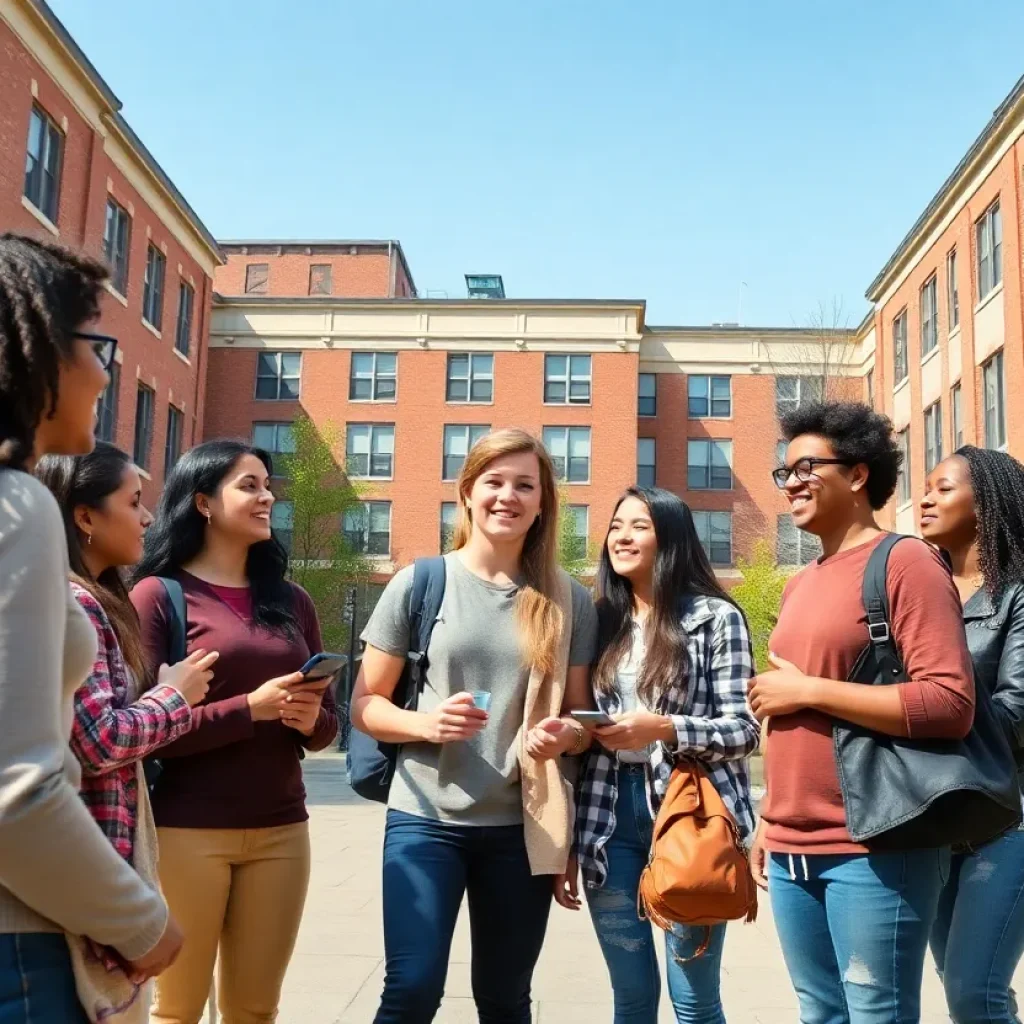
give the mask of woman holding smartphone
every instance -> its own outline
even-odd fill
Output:
[[[966,445],[929,473],[920,510],[921,536],[946,552],[960,600],[977,685],[987,687],[996,716],[1007,733],[1019,770],[1024,763],[1024,465],[1005,453]],[[944,984],[950,1016],[958,1024],[1016,1024],[1019,1020],[1012,979],[1024,950],[1024,830],[1018,828],[980,846],[954,850],[950,874],[942,890],[929,944]]]
[[[759,727],[746,705],[746,686],[753,673],[751,643],[745,619],[718,582],[701,545],[689,507],[675,495],[661,489],[631,488],[620,498],[612,518],[600,562],[597,606],[600,625],[600,656],[591,682],[597,704],[614,722],[594,729],[580,784],[576,850],[587,888],[587,902],[613,984],[615,1024],[657,1024],[661,981],[651,925],[637,914],[638,884],[650,857],[654,820],[678,756],[701,761],[744,839],[754,832],[747,761],[758,745]],[[695,956],[707,937],[706,928],[679,926],[666,937],[668,987],[677,1020],[683,1024],[721,1024],[725,1021],[720,998],[721,962],[726,925],[712,926],[706,952]],[[565,908],[578,909],[576,861],[556,884],[556,900]]]
[[[218,997],[223,1018],[231,1022],[274,1020],[304,906],[310,867],[308,821],[300,761],[304,751],[325,749],[337,734],[337,717],[328,679],[306,684],[299,669],[322,648],[316,612],[307,593],[285,579],[288,556],[270,529],[272,463],[268,453],[238,441],[208,441],[185,454],[169,474],[131,596],[141,620],[143,642],[151,667],[170,660],[171,614],[160,577],[174,578],[185,592],[187,651],[219,651],[207,699],[192,711],[192,730],[160,751],[163,770],[152,795],[160,848],[160,877],[166,897],[188,938],[181,958],[158,984],[152,1020],[164,1024],[197,1024],[202,1019],[219,953]]]
[[[92,450],[96,402],[106,386],[117,341],[94,334],[89,325],[98,318],[106,271],[101,264],[56,246],[13,235],[0,235],[0,684],[0,910],[0,1019],[11,1024],[84,1024],[65,932],[112,947],[129,962],[135,980],[145,980],[171,963],[181,947],[181,936],[162,899],[110,845],[77,795],[81,769],[68,746],[75,693],[91,671],[97,651],[96,632],[68,589],[68,556],[60,512],[52,495],[30,472],[46,453],[77,455]]]
[[[403,744],[390,794],[384,845],[383,886],[386,980],[376,1024],[427,1024],[434,1019],[443,994],[451,942],[462,900],[467,894],[471,921],[473,994],[481,1021],[529,1022],[531,977],[541,949],[551,902],[551,876],[564,871],[570,844],[569,803],[560,774],[538,759],[583,748],[583,728],[557,716],[558,709],[590,706],[588,675],[596,643],[596,617],[587,591],[557,567],[558,503],[553,463],[540,442],[522,430],[503,430],[479,439],[467,457],[458,481],[459,518],[453,552],[445,557],[445,594],[427,652],[426,683],[417,712],[397,708],[390,699],[405,665],[410,639],[411,567],[400,571],[387,587],[363,635],[367,644],[353,700],[353,725],[379,740]],[[526,720],[536,692],[547,692],[556,713],[536,722]],[[531,797],[540,770],[553,782],[542,802]],[[487,712],[474,701],[473,690],[488,696]]]

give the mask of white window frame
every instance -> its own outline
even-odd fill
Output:
[[[697,374],[687,376],[687,415],[689,419],[731,419],[733,406],[731,386],[732,380],[731,375],[719,374]],[[707,413],[695,413],[691,407],[691,401],[706,401]],[[725,399],[720,396],[716,398],[714,393],[716,382],[720,385],[724,380],[728,393]],[[699,381],[704,381],[705,395],[692,395],[693,385]],[[728,412],[715,411],[716,404],[725,401],[728,407]]]
[[[712,566],[716,568],[728,568],[734,564],[733,521],[732,511],[698,510],[692,513],[699,540]],[[713,528],[716,522],[721,526],[723,519],[728,525],[728,560],[716,559],[714,555],[716,545],[713,538]],[[719,546],[724,542],[718,541]]]
[[[1000,201],[997,199],[976,222],[978,302],[984,301],[1002,282],[1002,226]]]
[[[1002,450],[1006,447],[1007,440],[1004,353],[1001,349],[984,363],[982,369],[982,390],[984,421],[984,443],[986,448]]]
[[[657,452],[656,439],[651,437],[638,437],[637,442],[637,465],[636,478],[638,487],[651,488],[656,487],[657,471]],[[649,480],[643,479],[643,470],[649,470]],[[649,457],[649,461],[644,460]]]
[[[162,330],[162,322],[166,276],[166,256],[151,242],[148,247],[143,287],[142,319],[158,332]]]
[[[894,387],[898,386],[908,378],[909,372],[907,323],[908,319],[907,309],[905,306],[893,319],[891,328],[892,332]]]
[[[260,351],[257,355],[256,380],[254,390],[254,401],[298,401],[301,397],[302,353],[289,351]],[[259,395],[259,384],[261,380],[276,380],[275,393],[274,397],[264,397]],[[285,356],[298,359],[298,368],[296,373],[284,373]],[[273,358],[275,365],[275,374],[261,373],[261,367],[265,358]],[[282,388],[285,381],[295,381],[295,396],[281,396]]]
[[[395,423],[384,423],[361,422],[346,424],[346,475],[352,480],[392,480],[394,476],[395,450]],[[352,471],[352,459],[366,458],[366,472]],[[387,460],[386,470],[375,471],[374,459]],[[366,452],[355,450],[355,442],[365,437]]]
[[[110,286],[123,297],[127,298],[132,219],[127,210],[108,194],[104,232],[104,256],[111,269]]]
[[[545,355],[544,372],[543,403],[547,405],[590,405],[592,401],[592,356],[588,354],[550,353]],[[565,398],[561,400],[549,398],[549,386],[563,385],[565,389]],[[552,361],[565,359],[565,370],[561,374],[551,371]],[[573,387],[586,385],[586,399],[572,397]],[[586,373],[573,370],[573,362],[586,360]]]
[[[951,407],[951,432],[952,451],[956,451],[964,445],[962,402],[962,387],[960,381],[952,386],[950,393]]]
[[[825,389],[825,381],[822,375],[807,374],[801,375],[783,374],[775,377],[775,395],[777,416],[781,416],[794,411],[811,402],[823,400]],[[788,384],[792,381],[795,385],[795,397],[780,397],[780,384]],[[809,395],[805,394],[813,381],[816,387],[816,392]]]
[[[943,422],[941,401],[936,401],[924,411],[925,465],[925,474],[929,473],[943,460]]]
[[[641,372],[638,376],[638,415],[645,418],[649,417],[652,418],[657,416],[657,411],[658,373]],[[643,395],[645,381],[649,381],[653,386],[653,394],[649,395]],[[651,402],[651,412],[644,411],[643,403],[646,401]]]
[[[690,438],[687,442],[687,489],[706,491],[732,491],[735,485],[735,474],[733,468],[733,443],[731,439],[700,439]],[[727,487],[714,485],[714,471],[723,469],[721,465],[715,465],[714,456],[716,451],[722,453],[729,471],[729,483]],[[706,470],[707,485],[693,484],[691,474],[695,470]],[[694,454],[703,450],[707,454],[703,460],[694,460]]]
[[[460,405],[491,405],[494,401],[494,355],[490,353],[459,353],[448,353],[446,373],[446,403]],[[489,396],[485,399],[473,398],[474,384],[489,384]],[[465,382],[467,398],[452,397],[452,384]],[[453,374],[453,363],[466,359],[466,373]]]
[[[480,424],[445,424],[443,428],[442,449],[442,480],[448,482],[457,480],[463,464],[470,451],[478,440],[491,431],[490,425]],[[457,471],[450,475],[448,463],[449,459],[459,459],[459,466]],[[455,441],[465,448],[463,452],[455,451]]]
[[[582,561],[588,558],[589,534],[589,506],[581,504],[571,504],[566,506],[565,515],[572,516],[573,528],[572,537],[573,543],[581,545],[581,550],[575,550],[568,552],[569,556],[578,561]],[[582,533],[580,518],[582,513]]]
[[[553,460],[559,481],[571,486],[590,484],[593,470],[592,441],[591,427],[582,426],[544,426],[542,432],[543,442]],[[586,479],[569,479],[572,462],[586,460]],[[584,439],[586,444],[586,456],[572,455],[574,440]],[[564,454],[559,454],[553,448],[564,448]]]
[[[355,531],[347,529],[349,515],[353,513],[355,509],[349,509],[344,513],[342,528],[346,539],[357,553],[373,558],[389,558],[391,554],[392,542],[393,510],[392,501],[368,500],[359,503],[364,518],[361,533],[361,543],[357,546],[351,544],[350,535]],[[378,510],[386,507],[388,518],[388,543],[386,552],[369,552],[371,531],[370,526],[375,506]]]
[[[900,450],[903,454],[903,460],[898,474],[897,489],[897,497],[898,507],[910,502],[912,498],[912,472],[911,457],[912,453],[911,446],[909,428],[905,428],[896,434],[897,442]]]
[[[947,255],[946,262],[948,320],[950,333],[958,327],[960,323],[959,294],[957,278],[957,250],[954,246]]]
[[[937,275],[933,273],[922,287],[919,295],[920,313],[921,357],[924,358],[938,347],[938,312]]]
[[[350,359],[349,390],[349,401],[356,403],[371,403],[394,404],[397,400],[397,386],[398,356],[397,352],[376,352],[361,350],[352,352]],[[356,381],[370,381],[370,397],[355,397]],[[358,357],[371,357],[372,363],[370,372],[356,371]],[[392,382],[392,394],[379,397],[380,385],[385,382]],[[394,371],[380,370],[380,361],[393,360]]]

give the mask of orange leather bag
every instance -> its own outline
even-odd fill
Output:
[[[681,762],[674,770],[656,820],[650,858],[639,884],[639,913],[664,930],[672,931],[674,924],[708,926],[704,940],[690,960],[703,955],[710,940],[710,926],[737,919],[755,920],[757,911],[757,891],[735,821],[705,771],[695,762]]]

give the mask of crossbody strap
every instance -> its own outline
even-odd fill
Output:
[[[162,577],[156,577],[164,588],[168,613],[169,635],[168,656],[170,664],[176,664],[184,660],[187,656],[187,610],[183,588],[178,580]]]
[[[898,542],[908,539],[905,535],[888,533],[872,552],[864,572],[862,587],[862,601],[866,613],[869,637],[876,664],[879,670],[877,679],[879,683],[897,681],[903,674],[903,664],[892,629],[887,584],[887,570],[890,554]]]

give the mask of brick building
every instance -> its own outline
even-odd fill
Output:
[[[100,329],[118,338],[117,366],[100,411],[100,433],[134,455],[146,474],[145,500],[155,502],[167,462],[202,438],[206,375],[206,350],[213,290],[213,273],[221,258],[217,243],[120,113],[122,105],[43,0],[0,0],[0,228],[54,240],[106,258],[113,268],[113,282],[104,301]]]
[[[889,515],[891,524],[904,533],[916,530],[916,511],[927,470],[963,443],[1002,449],[1024,459],[1024,175],[1024,77],[1016,85],[868,289],[873,321],[865,346],[868,387],[875,403],[892,417],[907,455],[907,468]]]

